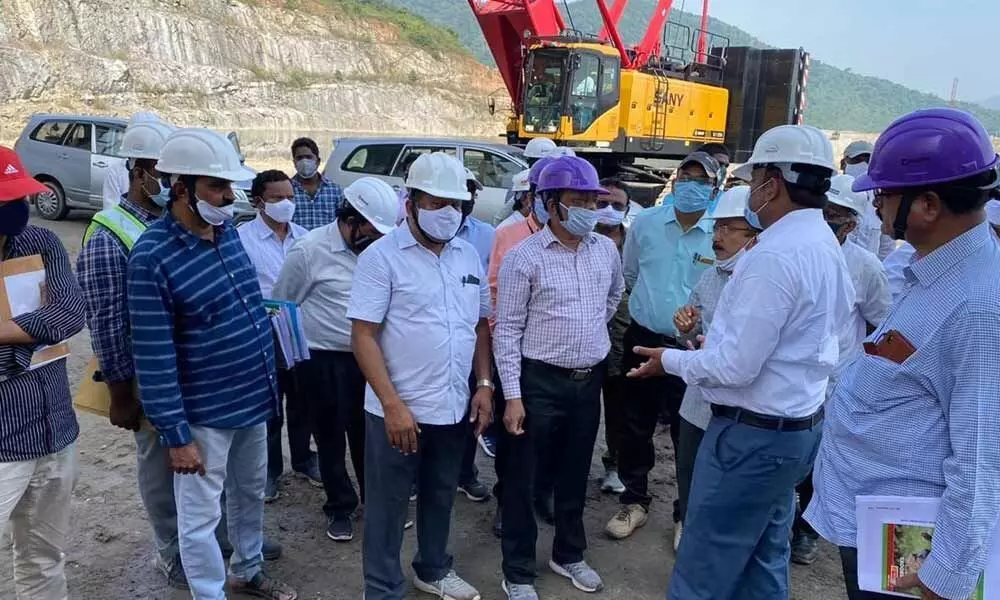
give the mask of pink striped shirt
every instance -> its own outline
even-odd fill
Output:
[[[591,233],[573,250],[560,243],[548,226],[527,238],[507,254],[500,269],[494,341],[494,353],[505,396],[512,399],[521,397],[520,382],[522,357],[565,368],[580,369],[592,367],[606,358],[611,347],[606,324],[614,316],[624,289],[621,261],[615,244],[609,238]]]

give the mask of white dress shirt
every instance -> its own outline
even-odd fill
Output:
[[[823,404],[829,376],[838,363],[838,340],[841,327],[849,319],[855,296],[843,252],[819,209],[801,209],[788,214],[758,235],[758,242],[738,264],[721,297],[703,347],[697,351],[667,349],[661,358],[666,372],[682,377],[687,384],[701,386],[705,399],[711,403],[738,407],[776,417],[801,418],[814,414]]]
[[[122,196],[128,192],[129,185],[128,172],[125,162],[121,161],[115,161],[106,171],[105,178],[102,187],[103,210],[108,210],[118,205]]]
[[[841,246],[843,251],[851,281],[855,289],[855,297],[850,318],[845,323],[840,335],[838,371],[862,352],[864,340],[867,336],[867,324],[877,327],[886,316],[892,303],[892,297],[885,269],[876,256],[849,240]]]
[[[418,243],[413,236],[407,221],[374,243],[360,255],[355,272],[347,314],[348,319],[380,324],[378,339],[390,379],[400,398],[420,424],[453,425],[463,419],[469,405],[469,376],[472,371],[477,323],[490,314],[490,293],[479,255],[472,245],[458,237],[450,241],[439,256]],[[382,405],[369,384],[366,389],[365,410],[373,415],[384,416]]]
[[[884,259],[883,265],[886,271],[893,303],[895,303],[903,290],[906,279],[904,269],[913,261],[915,254],[915,248],[907,242],[903,242],[892,252]]]
[[[310,231],[289,251],[273,289],[273,298],[292,301],[299,305],[306,337],[311,349],[346,352],[351,352],[351,323],[346,316],[354,273],[359,258],[346,245],[338,225],[339,221]]]
[[[308,231],[301,226],[294,223],[288,223],[289,231],[284,240],[280,240],[277,236],[263,220],[259,213],[255,219],[237,228],[237,232],[244,248],[256,270],[263,299],[272,299],[272,290],[288,253],[296,241],[305,237]]]

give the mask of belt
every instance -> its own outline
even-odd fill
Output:
[[[655,332],[641,325],[633,319],[629,325],[635,329],[635,333],[639,334],[643,339],[644,344],[653,346],[668,347],[686,349],[686,346],[680,344],[677,339],[672,336]]]
[[[593,367],[581,369],[574,369],[561,367],[534,359],[524,358],[523,362],[528,365],[546,369],[561,374],[574,381],[583,381],[589,379],[594,374],[596,365]]]
[[[731,419],[739,423],[743,423],[759,429],[782,431],[800,431],[810,429],[823,422],[824,417],[824,408],[822,407],[815,413],[809,417],[797,418],[785,418],[761,414],[745,409],[725,405],[711,404],[712,415]]]

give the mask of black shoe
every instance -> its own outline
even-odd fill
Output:
[[[166,578],[168,587],[179,590],[188,590],[189,587],[179,553],[172,562],[168,563],[158,556],[156,559],[156,567],[163,573]]]
[[[534,506],[537,516],[544,522],[550,525],[554,525],[554,503],[552,495],[550,494],[543,498],[536,498],[535,501]]]
[[[462,493],[470,500],[474,502],[484,502],[490,499],[491,495],[490,488],[476,479],[468,483],[460,484],[458,487],[458,492]]]
[[[278,543],[264,537],[262,547],[262,558],[266,561],[273,561],[279,559],[282,554],[282,546]],[[225,560],[230,559],[234,552],[232,545],[227,541],[219,541],[220,548]]]
[[[314,455],[310,461],[302,467],[293,469],[296,476],[306,479],[311,486],[318,487],[323,487],[322,476],[319,467],[318,457]]]
[[[336,542],[347,542],[352,541],[354,536],[353,531],[353,525],[350,518],[342,517],[332,517],[329,521],[326,533],[327,537]]]
[[[791,562],[801,565],[812,565],[816,560],[818,555],[817,542],[815,538],[804,534],[796,533],[791,544]]]
[[[502,513],[501,508],[498,503],[496,508],[492,526],[492,531],[494,535],[498,538],[502,538]]]

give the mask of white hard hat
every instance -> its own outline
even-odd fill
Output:
[[[522,192],[530,191],[530,183],[529,179],[530,173],[530,169],[526,169],[514,175],[511,191],[515,193]]]
[[[738,218],[745,218],[746,210],[749,200],[751,188],[745,185],[734,187],[722,193],[712,208],[711,208],[707,217],[713,219]]]
[[[150,112],[137,112],[129,119],[129,124],[144,123],[150,123],[161,122],[160,117],[156,113]]]
[[[163,173],[178,175],[188,175],[214,177],[230,181],[243,181],[254,177],[255,173],[241,164],[240,158],[232,144],[225,137],[211,130],[199,128],[178,129],[167,138],[155,169]]]
[[[524,151],[524,156],[527,158],[541,158],[547,156],[554,151],[557,147],[554,141],[548,138],[533,138],[526,144]]]
[[[795,184],[798,176],[787,167],[793,163],[812,165],[827,168],[833,172],[837,170],[833,157],[833,148],[831,142],[818,128],[804,125],[782,125],[764,132],[756,142],[751,156],[746,163],[733,171],[733,175],[745,181],[750,181],[753,169],[758,165],[771,164],[781,167],[787,181]]]
[[[549,155],[554,158],[564,156],[576,156],[576,152],[572,148],[564,146],[559,146],[552,150]]]
[[[158,122],[140,122],[131,124],[126,128],[118,155],[125,158],[158,160],[165,141],[176,128],[165,123]]]
[[[421,154],[411,165],[404,184],[406,188],[419,190],[436,197],[446,199],[465,201],[471,200],[471,195],[468,190],[466,182],[466,169],[458,159],[442,152]]]
[[[871,143],[863,140],[858,140],[850,143],[845,149],[843,155],[843,159],[852,159],[865,154],[870,155],[874,153],[874,148]]]
[[[375,177],[362,177],[349,185],[343,192],[346,200],[353,207],[382,234],[386,234],[394,228],[396,223],[399,204],[397,193],[389,184]]]
[[[826,196],[828,201],[834,204],[850,209],[859,216],[865,215],[866,210],[866,206],[869,201],[868,196],[865,192],[856,192],[852,191],[852,185],[855,179],[853,176],[840,174],[831,178],[831,184]]]

